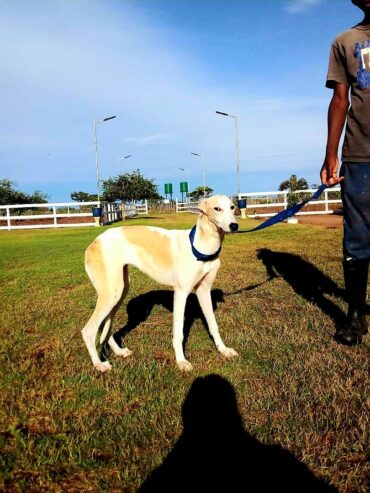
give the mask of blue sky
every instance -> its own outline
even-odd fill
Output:
[[[204,153],[206,182],[217,193],[235,194],[237,189],[234,127],[232,119],[216,115],[215,109],[239,116],[241,192],[276,190],[280,182],[294,173],[318,184],[326,139],[326,112],[332,92],[324,87],[330,44],[335,35],[361,20],[361,12],[347,0],[52,0],[0,0],[1,29],[0,34],[0,97],[2,112],[0,123],[0,177],[15,180],[22,191],[41,190],[49,195],[51,201],[69,201],[71,192],[79,190],[96,193],[95,158],[93,143],[93,118],[118,117],[97,126],[101,179],[138,169],[148,178],[154,178],[162,194],[164,183],[172,183],[177,196],[180,182],[189,179],[191,189],[202,184],[201,160],[189,153]],[[131,153],[131,158],[118,160]]]

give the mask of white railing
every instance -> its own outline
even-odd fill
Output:
[[[300,190],[292,192],[284,191],[262,192],[258,192],[242,193],[238,195],[238,199],[247,199],[247,208],[246,215],[251,218],[258,217],[269,217],[275,215],[278,210],[288,209],[288,193],[299,194],[312,194],[316,192],[316,189],[309,189],[307,190]],[[338,196],[339,188],[326,189],[323,193],[324,198],[320,200],[311,201],[307,203],[307,206],[313,205],[318,206],[322,206],[322,210],[308,210],[296,213],[298,215],[332,214],[334,210],[330,208],[330,204],[341,204],[342,202],[340,198],[331,199],[330,195]],[[279,209],[272,212],[258,213],[254,211],[257,209],[267,209],[272,208]],[[254,213],[252,214],[248,213],[248,209],[253,209]]]
[[[126,217],[131,217],[135,215],[149,214],[148,213],[148,207],[147,200],[145,200],[144,203],[136,203],[126,204],[125,207],[125,213]]]
[[[103,203],[102,206],[103,208],[102,221],[101,221],[103,225],[110,224],[117,221],[122,220],[122,209],[121,204],[117,203]]]
[[[190,212],[197,213],[198,211],[199,202],[178,202],[177,198],[176,200],[176,212]]]
[[[0,206],[0,230],[30,229],[39,228],[62,227],[94,226],[94,222],[92,219],[91,207],[100,205],[96,200],[91,202],[46,203],[38,204],[26,204],[6,205]],[[91,221],[67,222],[62,222],[57,220],[65,218],[89,218]],[[34,213],[24,214],[12,214],[13,211],[19,211],[23,209],[34,210]],[[90,207],[90,211],[80,212],[73,212],[77,208],[79,209],[84,206]],[[18,223],[24,221],[32,222],[38,224],[14,224],[15,220]],[[39,211],[45,208],[45,212]],[[64,212],[58,212],[61,208]]]
[[[0,205],[0,230],[32,229],[66,227],[95,226],[92,214],[91,209],[100,205],[98,201],[93,201],[89,202],[76,202],[54,203],[30,204]],[[102,203],[103,211],[102,223],[109,224],[122,218],[121,204],[115,203]],[[138,214],[148,214],[147,200],[145,203],[126,205],[126,211],[129,207],[129,212],[126,216],[132,216]],[[89,207],[87,211],[80,210],[85,207]],[[26,210],[26,213],[22,214],[22,210]],[[71,220],[78,218],[74,222]]]
[[[288,191],[272,191],[270,192],[254,192],[242,193],[238,195],[237,199],[247,199],[247,206],[246,215],[251,218],[260,217],[269,217],[274,215],[279,211],[288,208]],[[307,210],[296,214],[299,215],[332,214],[334,211],[330,208],[330,204],[341,204],[341,198],[329,198],[333,193],[337,196],[341,189],[337,188],[330,188],[323,192],[323,199],[308,202],[307,206],[314,205],[322,206],[322,210]],[[198,208],[199,202],[178,202],[176,199],[176,212],[198,212]],[[316,189],[309,189],[307,190],[299,190],[291,193],[296,194],[312,194],[316,192]],[[274,208],[274,212],[265,212],[257,213],[255,209],[269,209]],[[253,208],[253,213],[247,213]]]

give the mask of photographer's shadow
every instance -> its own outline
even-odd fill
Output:
[[[336,326],[341,326],[345,321],[345,313],[332,301],[325,296],[333,296],[339,299],[346,300],[345,290],[341,288],[331,279],[311,263],[294,254],[274,251],[264,248],[257,251],[257,257],[265,265],[267,273],[270,279],[281,277],[288,283],[298,295],[315,304],[327,315],[333,320]]]
[[[172,450],[163,461],[161,465],[151,473],[139,489],[139,493],[150,493],[159,492],[163,493],[252,492],[268,492],[279,491],[296,493],[321,492],[333,493],[337,490],[318,478],[302,463],[289,452],[277,445],[265,445],[254,438],[245,430],[237,406],[235,391],[227,380],[217,375],[211,375],[194,380],[182,407],[183,432]]]

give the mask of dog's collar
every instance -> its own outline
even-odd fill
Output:
[[[213,260],[218,257],[219,254],[221,250],[221,245],[219,248],[215,253],[208,255],[209,254],[204,254],[198,251],[194,246],[194,239],[196,230],[196,226],[194,226],[190,232],[189,237],[192,249],[193,254],[197,259],[199,261],[209,261]]]

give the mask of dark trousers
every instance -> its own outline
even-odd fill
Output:
[[[345,258],[351,258],[361,260],[370,260],[370,163],[358,163],[344,162],[341,167],[340,174],[344,179],[341,183],[341,192],[343,205],[344,221],[343,253]]]

